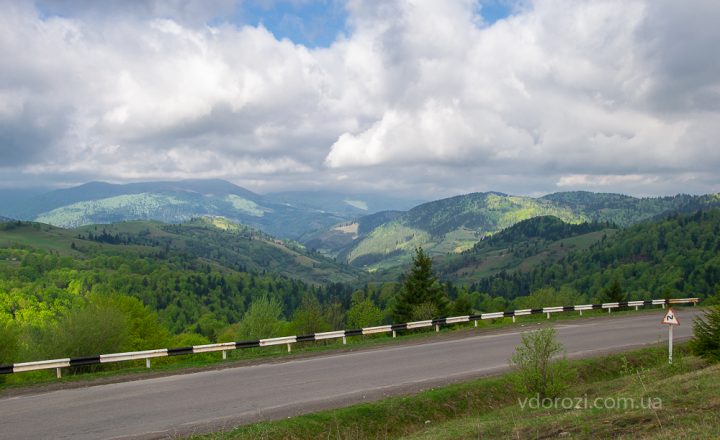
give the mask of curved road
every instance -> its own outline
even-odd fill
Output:
[[[419,344],[403,345],[324,355],[285,362],[232,368],[40,393],[0,399],[0,439],[40,439],[157,438],[230,428],[243,423],[285,417],[380,398],[387,395],[414,391],[428,387],[499,372],[508,369],[508,360],[519,341],[521,328],[513,327],[501,332]],[[667,341],[667,330],[660,322],[662,311],[655,313],[559,322],[555,326],[569,357],[580,357],[632,348]],[[691,318],[699,311],[686,309],[678,313],[682,325],[675,332],[676,340],[688,339],[692,331]]]

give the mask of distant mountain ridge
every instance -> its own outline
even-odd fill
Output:
[[[349,229],[347,225],[336,225],[316,234],[304,243],[314,248],[343,259],[354,265],[371,271],[399,266],[406,263],[415,247],[422,246],[433,255],[457,253],[471,248],[482,238],[507,228],[521,221],[540,216],[553,216],[567,223],[598,222],[607,222],[624,227],[646,220],[655,219],[670,213],[685,213],[720,206],[720,195],[716,194],[697,196],[686,195],[652,198],[638,198],[617,194],[595,193],[578,191],[552,194],[538,198],[507,195],[499,192],[473,193],[426,203],[377,223],[371,230]],[[359,226],[366,221],[361,217],[355,223]]]
[[[205,216],[225,218],[232,222],[252,227],[278,238],[296,240],[311,249],[369,271],[401,266],[408,262],[415,247],[422,246],[432,255],[456,254],[472,248],[480,240],[524,220],[542,216],[554,216],[566,223],[609,222],[623,228],[645,220],[657,219],[669,213],[685,213],[720,205],[720,194],[698,196],[684,195],[650,198],[637,198],[626,195],[580,191],[556,193],[537,198],[511,195],[500,192],[471,193],[428,202],[412,207],[412,201],[389,195],[352,195],[325,191],[311,192],[295,191],[261,195],[221,179],[118,184],[95,182],[24,198],[3,196],[6,201],[0,207],[0,216],[45,223],[67,228],[91,224],[107,224],[127,221],[154,220],[166,223],[181,223]]]
[[[57,190],[0,205],[0,215],[50,224],[61,227],[76,227],[88,224],[109,223],[138,220],[154,220],[170,223],[181,223],[197,217],[208,216],[222,216],[234,222],[245,224],[281,238],[297,239],[311,232],[394,205],[405,207],[411,202],[385,197],[361,199],[355,196],[329,193],[287,193],[260,195],[226,181],[214,179],[118,184],[93,182],[70,188]]]

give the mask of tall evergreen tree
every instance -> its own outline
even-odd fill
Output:
[[[393,311],[393,318],[396,323],[433,318],[439,316],[443,316],[446,312],[448,301],[446,293],[443,287],[438,281],[432,270],[432,260],[421,247],[417,247],[410,271],[406,276],[401,290]]]
[[[618,302],[625,301],[626,296],[619,281],[616,278],[603,292],[602,300],[606,302]]]

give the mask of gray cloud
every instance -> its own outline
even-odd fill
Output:
[[[29,165],[37,162],[41,162],[59,154],[56,143],[58,138],[62,137],[68,128],[68,114],[73,110],[66,108],[56,108],[51,111],[37,103],[25,102],[20,108],[5,115],[0,114],[0,170],[8,168]]]
[[[720,20],[720,9],[717,2],[712,0],[694,0],[690,2],[678,2],[670,0],[660,0],[647,3],[646,16],[638,30],[640,52],[648,69],[649,90],[648,95],[652,104],[661,110],[669,112],[706,111],[717,112],[720,108],[720,89],[718,88],[720,75],[720,57],[714,56],[720,37],[720,29],[717,25]]]
[[[67,184],[93,179],[117,181],[203,177],[222,177],[259,191],[307,188],[397,192],[427,198],[477,190],[530,194],[576,189],[651,194],[720,191],[720,155],[716,140],[720,134],[720,62],[713,52],[720,39],[720,6],[714,1],[587,1],[541,0],[519,3],[513,16],[489,25],[482,22],[476,1],[347,2],[349,31],[328,48],[311,49],[276,38],[263,27],[241,26],[217,20],[235,12],[236,2],[177,2],[139,1],[104,3],[68,0],[27,4],[5,3],[0,21],[0,57],[14,61],[0,69],[0,187],[16,182]]]

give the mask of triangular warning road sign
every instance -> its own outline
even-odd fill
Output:
[[[680,323],[674,311],[670,308],[669,308],[662,321],[663,324],[672,325],[680,325]]]

